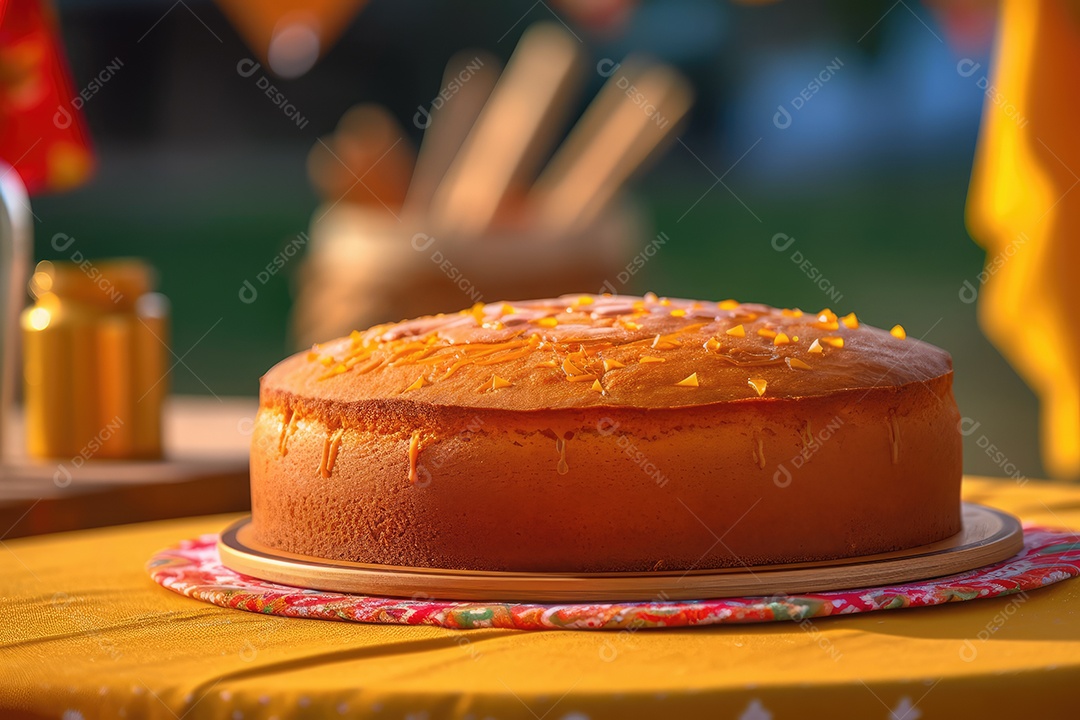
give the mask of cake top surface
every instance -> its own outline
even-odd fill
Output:
[[[576,295],[534,301],[482,303],[460,312],[379,325],[317,346],[280,362],[263,377],[262,391],[342,403],[393,399],[433,405],[525,410],[614,406],[656,408],[804,397],[927,381],[951,372],[951,359],[944,350],[906,336],[899,326],[887,331],[861,324],[854,314],[839,316],[828,309],[815,313],[726,300],[717,302],[662,298],[649,294],[644,296]]]

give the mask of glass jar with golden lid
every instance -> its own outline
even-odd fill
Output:
[[[32,457],[67,458],[75,468],[92,459],[156,458],[162,455],[161,412],[167,388],[167,370],[169,307],[166,298],[155,292],[156,276],[152,268],[138,259],[119,259],[96,262],[84,259],[80,262],[39,262],[29,284],[35,303],[22,313],[27,451]]]

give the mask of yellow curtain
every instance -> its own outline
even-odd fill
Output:
[[[1080,4],[1066,0],[1002,0],[997,52],[992,73],[964,61],[957,69],[985,90],[984,112],[967,206],[967,222],[972,235],[988,251],[981,284],[968,282],[959,294],[964,301],[978,300],[979,321],[985,333],[1039,396],[1042,452],[1047,471],[1056,478],[1080,478],[1080,187],[1080,126],[1077,73],[1080,68]]]

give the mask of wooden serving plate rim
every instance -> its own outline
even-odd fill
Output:
[[[1017,554],[1023,548],[1023,529],[1016,517],[997,509],[973,503],[962,503],[963,529],[954,536],[937,542],[900,551],[828,561],[684,571],[589,573],[552,573],[463,570],[390,566],[324,559],[286,552],[259,543],[251,537],[250,515],[235,521],[221,533],[217,544],[222,564],[231,570],[263,580],[309,589],[404,598],[499,602],[623,602],[708,599],[820,592],[919,581],[967,571],[1005,560]]]

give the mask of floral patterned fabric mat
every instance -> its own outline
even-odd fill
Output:
[[[277,616],[383,624],[432,625],[450,628],[507,628],[527,630],[562,629],[594,630],[656,628],[795,620],[968,601],[1029,591],[1080,575],[1080,541],[1075,533],[1028,525],[1024,530],[1024,550],[1009,560],[962,573],[928,580],[887,586],[816,593],[794,596],[749,597],[694,601],[541,604],[450,601],[377,597],[299,588],[265,581],[231,571],[221,564],[216,547],[218,536],[210,533],[156,553],[146,566],[152,578],[164,587],[185,596],[229,608]]]

